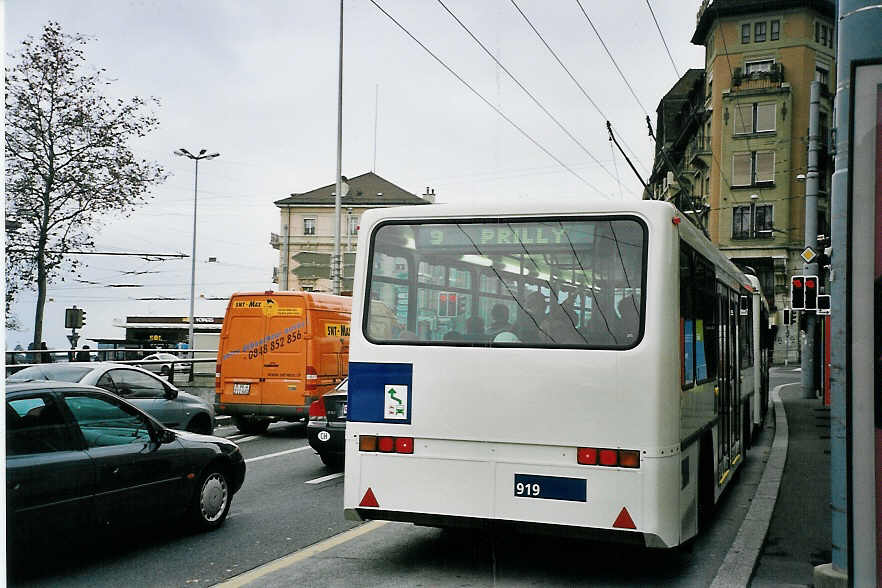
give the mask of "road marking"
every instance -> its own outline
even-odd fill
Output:
[[[385,521],[371,521],[291,554],[270,562],[252,570],[234,577],[227,581],[214,586],[221,588],[237,588],[258,580],[272,573],[296,564],[313,556],[338,546],[344,543],[375,530],[388,523]]]
[[[269,454],[259,456],[251,458],[245,460],[245,463],[249,463],[262,460],[289,454],[306,450],[311,449],[309,445],[300,447]]]
[[[250,441],[256,439],[260,438],[260,436],[249,436],[233,440],[237,443],[242,443]]]
[[[311,480],[304,482],[307,484],[318,484],[327,481],[342,477],[344,474],[344,472],[335,473]]]

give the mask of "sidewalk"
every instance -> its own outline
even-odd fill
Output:
[[[789,439],[786,464],[772,519],[751,582],[753,588],[813,585],[813,572],[814,566],[831,562],[830,457],[830,413],[821,400],[803,398],[798,378],[794,384],[783,386],[780,390],[789,430]],[[776,375],[781,379],[773,382],[773,386],[792,380],[792,375],[799,376],[798,372],[785,368],[778,368]]]

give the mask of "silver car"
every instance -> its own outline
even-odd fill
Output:
[[[49,380],[87,384],[102,388],[121,397],[158,420],[166,427],[210,435],[214,429],[214,421],[211,406],[199,397],[180,390],[173,385],[154,374],[136,366],[106,362],[91,363],[60,363],[35,365],[18,371],[7,378],[6,382],[16,382]]]
[[[167,364],[155,363],[145,363],[142,367],[147,370],[167,377],[172,370],[177,373],[185,373],[189,372],[191,363],[187,362],[181,362],[179,357],[169,353],[162,352],[158,352],[144,357],[144,360],[153,362],[166,361],[171,362]]]

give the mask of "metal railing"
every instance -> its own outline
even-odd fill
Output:
[[[131,365],[170,365],[200,363],[213,363],[217,361],[217,349],[204,349],[182,350],[177,348],[163,349],[145,349],[133,348],[111,349],[83,349],[5,350],[5,372],[7,376],[23,368],[51,363],[88,363],[84,361],[76,361],[76,354],[88,351],[90,357],[89,362],[108,362]],[[142,357],[162,352],[172,354],[211,353],[213,357],[204,357],[146,360]],[[141,355],[141,358],[130,356]],[[171,372],[176,371],[172,367]]]

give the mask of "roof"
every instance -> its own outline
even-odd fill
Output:
[[[346,180],[349,186],[349,191],[341,201],[344,206],[360,205],[375,206],[409,205],[414,204],[429,204],[427,200],[405,190],[372,172],[368,172]],[[331,184],[303,193],[295,193],[288,197],[274,202],[277,206],[282,207],[304,205],[335,205],[335,198],[336,184]]]
[[[832,20],[835,16],[835,6],[833,0],[704,0],[699,11],[696,29],[690,43],[697,45],[704,45],[709,31],[715,20],[722,17],[726,17],[757,14],[771,12],[778,12],[788,9],[802,8],[813,9]]]

